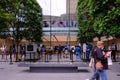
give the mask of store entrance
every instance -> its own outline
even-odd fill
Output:
[[[77,41],[77,39],[76,35],[66,36],[68,35],[53,35],[55,36],[51,36],[51,41],[48,40],[50,40],[50,36],[43,36],[42,40],[43,38],[43,44],[46,49],[45,55],[43,57],[44,52],[42,53],[41,52],[41,57],[39,61],[45,62],[43,61],[54,62],[74,62],[76,60],[75,57],[75,53],[74,52],[75,46],[79,44]],[[42,50],[42,45],[41,48]]]

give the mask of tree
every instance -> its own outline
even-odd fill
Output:
[[[9,24],[10,26],[9,22],[14,21],[15,21],[16,17],[15,19],[15,15],[14,17],[10,12],[11,10],[15,10],[17,8],[18,4],[18,2],[22,1],[21,0],[17,1],[19,0],[10,0],[12,1],[8,0],[1,0],[0,3],[0,37],[2,38],[6,38],[7,36],[6,37],[6,32],[8,32],[9,28]]]
[[[86,32],[88,38],[90,33],[91,36],[91,33],[93,37],[90,38],[96,37],[100,37],[99,38],[102,36],[105,36],[110,37],[108,36],[118,37],[118,34],[120,34],[120,9],[119,4],[120,6],[120,0],[79,0],[78,3],[78,7],[77,5],[78,11],[78,20],[80,29],[81,29],[79,34],[80,34],[79,36],[81,39],[80,35],[82,35],[86,37],[86,35],[85,36],[82,32]],[[84,28],[88,29],[89,28],[91,27],[91,32],[87,32],[86,31]]]
[[[116,34],[120,32],[120,26],[119,28],[120,24],[119,21],[120,23],[120,16],[119,12],[120,14],[120,9],[119,4],[120,6],[120,1],[118,0],[103,0],[99,1],[95,0],[93,4],[94,4],[92,8],[91,9],[91,15],[95,15],[93,17],[95,22],[94,22],[93,26],[97,32],[101,33],[106,36],[111,36],[115,37]]]
[[[14,39],[15,37],[16,42],[19,42],[24,38],[31,41],[37,42],[41,42],[42,30],[42,23],[41,25],[42,17],[42,10],[40,6],[39,5],[36,0],[25,0],[27,1],[22,0],[20,4],[18,10],[15,11],[14,15],[15,15],[17,19],[13,26],[13,31],[14,29],[13,33]],[[39,35],[39,39],[38,37]]]
[[[10,37],[11,36],[12,36],[14,40],[14,42],[17,46],[17,52],[18,50],[18,46],[21,41],[21,40],[25,38],[25,39],[39,43],[43,40],[41,40],[42,32],[42,10],[40,6],[39,5],[36,0],[2,0],[0,3],[1,4],[0,7],[0,21],[3,21],[4,23],[4,27],[0,22],[0,27],[3,27],[1,28],[0,29],[0,31],[2,31],[4,39],[5,37],[6,39],[5,35],[6,37],[6,32],[11,32]],[[17,61],[18,52],[16,55],[16,59]],[[10,29],[10,28],[12,28],[12,33]],[[8,25],[5,24],[7,23]]]
[[[93,22],[91,15],[90,17],[89,7],[88,2],[89,4],[89,0],[79,0],[78,3],[78,7],[77,5],[78,12],[77,10],[78,14],[78,21],[79,25],[78,23],[79,28],[78,39],[81,43],[87,42],[91,42],[94,36],[95,36],[94,32],[95,32],[92,26]]]
[[[1,4],[0,7],[0,23],[1,21],[0,26],[1,28],[0,29],[1,33],[6,32],[4,33],[9,32],[10,28],[12,28],[13,32],[11,35],[16,41],[16,42],[20,42],[23,38],[36,42],[41,42],[42,40],[41,41],[42,31],[42,23],[41,25],[42,17],[42,10],[40,6],[39,5],[36,0],[25,0],[27,1],[23,0],[2,0],[0,3]]]
[[[42,19],[42,10],[38,3],[37,4],[36,0],[30,0],[32,1],[28,0],[23,2],[24,7],[23,8],[25,16],[24,20],[25,18],[26,27],[27,25],[25,36],[26,39],[29,40],[39,43],[43,40],[41,40],[42,32],[42,23],[41,25],[42,21],[41,23]]]
[[[22,39],[24,39],[24,38],[28,40],[33,42],[33,41],[38,43],[38,42],[40,43],[41,42],[42,30],[42,23],[41,25],[42,21],[41,23],[42,19],[42,10],[40,6],[39,5],[36,0],[23,0],[20,4],[18,10],[15,11],[15,15],[17,20],[14,24],[13,29],[13,36],[17,45],[17,50],[18,48],[18,46]],[[16,54],[16,60],[17,62],[17,57],[18,57]]]

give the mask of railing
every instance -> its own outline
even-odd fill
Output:
[[[58,50],[54,51],[47,50],[44,55],[44,56],[41,54],[36,53],[38,52],[33,52],[33,51],[25,53],[26,54],[20,53],[18,54],[18,58],[17,60],[16,58],[16,54],[11,53],[9,54],[4,54],[4,59],[0,59],[0,62],[10,62],[11,65],[13,63],[11,62],[16,62],[16,59],[18,63],[19,62],[79,62],[80,61],[81,63],[82,59],[82,55],[81,58],[80,60],[76,60],[76,56],[75,53],[73,53],[69,51],[66,57],[64,57],[64,53],[65,55],[64,51],[61,51],[61,53],[58,53]],[[81,55],[83,54],[79,54]],[[0,56],[1,58],[1,54]]]
[[[63,35],[61,34],[66,35],[64,34],[69,34],[69,32],[70,30],[70,34],[73,35],[77,35],[78,34],[78,30],[80,30],[76,27],[69,27],[71,28],[67,27],[63,28],[58,27],[54,27],[54,29],[52,26],[51,30],[50,27],[46,27],[48,28],[43,28],[43,35],[49,35],[50,33],[50,29],[51,31],[51,33],[54,35],[60,35],[58,34]]]

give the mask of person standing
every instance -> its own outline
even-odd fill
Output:
[[[67,57],[68,53],[68,47],[65,47],[64,50],[64,56],[62,57],[67,58],[69,57]]]
[[[73,56],[75,53],[74,54],[75,50],[73,46],[70,50],[70,60],[74,61],[73,60]]]
[[[25,44],[21,46],[21,57],[22,61],[24,61],[26,56],[26,48]]]
[[[68,50],[67,43],[65,43],[64,46],[64,53],[63,57],[65,58],[69,58],[67,57],[68,53]]]
[[[1,49],[2,55],[2,59],[5,59],[6,50],[6,46],[4,45],[2,45]]]
[[[90,45],[88,43],[86,46],[86,58],[88,62],[90,59],[89,60],[90,56]]]
[[[83,43],[83,53],[82,58],[85,59],[86,59],[86,43]]]
[[[59,43],[58,50],[58,56],[59,54],[58,58],[59,56],[61,60],[61,54],[62,48],[60,44]]]
[[[44,45],[42,45],[41,49],[42,57],[44,57],[46,53],[46,49]]]
[[[76,61],[82,60],[79,58],[81,58],[80,55],[81,50],[79,46],[76,46],[75,49]]]
[[[51,46],[49,52],[50,58],[49,56],[50,61],[52,58],[53,52],[54,54],[54,50],[53,46]]]
[[[112,43],[111,49],[112,51],[111,56],[114,61],[116,61],[116,49],[115,51],[116,48],[114,43]]]
[[[40,46],[37,47],[38,59],[42,58],[41,57],[41,54],[40,49],[41,51]]]
[[[12,46],[12,53],[14,56],[14,61],[16,58],[16,47],[14,43]]]

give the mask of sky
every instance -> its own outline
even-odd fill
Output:
[[[62,14],[66,14],[66,0],[37,0],[41,7],[42,7],[43,11],[43,15],[49,15],[56,16],[60,16]],[[50,3],[51,3],[51,7],[50,8]],[[51,1],[51,2],[50,2],[50,1]]]

